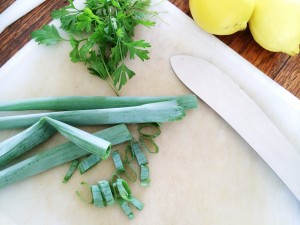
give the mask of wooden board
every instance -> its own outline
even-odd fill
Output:
[[[79,183],[83,180],[93,184],[99,180],[108,178],[113,170],[113,165],[111,160],[100,163],[96,168],[81,176],[77,172],[68,184],[60,183],[69,165],[64,165],[42,174],[0,190],[0,211],[17,224],[150,224],[230,224],[234,225],[277,224],[300,224],[300,204],[282,182],[247,143],[225,122],[210,108],[199,99],[199,109],[188,112],[187,117],[181,121],[162,125],[162,135],[156,140],[161,149],[158,155],[148,155],[151,178],[151,185],[147,188],[141,188],[138,183],[130,184],[136,197],[146,204],[141,212],[134,210],[136,219],[129,222],[117,205],[103,209],[96,208],[80,201],[75,194],[75,190],[84,190]],[[300,101],[268,78],[216,38],[200,30],[189,17],[167,2],[157,5],[157,10],[168,12],[161,15],[163,21],[159,20],[157,26],[152,29],[140,27],[135,35],[152,43],[151,58],[148,62],[130,61],[129,65],[138,75],[132,79],[124,89],[121,95],[178,95],[191,92],[181,84],[171,69],[169,60],[170,56],[178,54],[189,54],[206,58],[228,73],[257,103],[290,140],[295,147],[300,150],[299,130],[300,112]],[[8,100],[32,97],[62,95],[114,95],[104,82],[88,73],[83,65],[71,63],[68,57],[69,45],[65,44],[49,47],[39,46],[31,41],[7,63],[0,70],[0,100]],[[61,136],[57,135],[33,152],[49,148],[65,141]],[[3,140],[19,131],[0,131],[0,139]],[[91,132],[103,127],[84,127]],[[130,126],[131,131],[135,132],[136,126]]]

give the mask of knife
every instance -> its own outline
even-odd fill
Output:
[[[17,0],[7,8],[4,12],[0,14],[0,33],[8,26],[33,9],[45,1],[46,0]]]
[[[178,55],[171,57],[171,64],[176,74],[183,83],[200,98],[205,102],[237,131],[240,135],[260,156],[273,170],[291,191],[300,202],[300,153],[294,148],[280,131],[259,107],[232,79],[217,67],[209,62],[203,59],[191,56]]]

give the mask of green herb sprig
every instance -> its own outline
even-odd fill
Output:
[[[45,25],[39,30],[32,32],[32,38],[40,44],[48,45],[52,45],[62,41],[69,41],[73,50],[69,54],[72,62],[83,62],[87,67],[90,73],[95,75],[108,82],[115,93],[118,97],[121,89],[136,73],[126,66],[125,59],[129,52],[129,58],[133,59],[136,57],[143,61],[150,59],[148,49],[152,46],[144,40],[133,40],[135,27],[140,24],[149,27],[155,26],[155,22],[151,21],[150,17],[157,16],[157,12],[149,11],[151,0],[87,0],[84,9],[78,9],[73,5],[73,0],[69,0],[69,5],[56,10],[51,13],[52,19],[59,19],[61,23],[60,28],[67,33],[68,38],[62,38],[57,28],[53,25]]]

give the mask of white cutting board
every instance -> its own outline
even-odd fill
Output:
[[[162,135],[156,139],[161,151],[156,155],[148,155],[151,178],[150,188],[141,188],[138,183],[130,184],[134,195],[146,205],[141,212],[134,210],[135,220],[129,221],[117,205],[101,209],[82,203],[75,194],[75,190],[84,190],[79,183],[83,180],[93,184],[99,180],[109,178],[113,167],[111,159],[101,163],[81,177],[77,172],[67,185],[60,183],[69,165],[64,165],[0,190],[0,225],[12,220],[17,224],[35,225],[102,224],[126,224],[173,225],[177,224],[222,225],[296,225],[300,224],[300,204],[281,181],[256,153],[228,124],[199,99],[199,108],[188,112],[186,117],[181,121],[162,125]],[[152,44],[151,59],[146,62],[135,61],[128,64],[138,74],[124,88],[122,95],[144,96],[149,95],[178,95],[191,93],[177,78],[171,69],[169,59],[171,55],[186,54],[205,57],[225,71],[251,96],[282,131],[296,148],[300,150],[300,104],[298,100],[251,65],[213,36],[206,33],[196,26],[192,20],[168,2],[162,2],[155,9],[164,12],[154,29],[139,27],[135,37],[144,39]],[[8,100],[35,97],[61,95],[114,95],[103,81],[89,74],[83,65],[71,63],[67,55],[71,47],[66,43],[50,47],[40,46],[31,41],[0,69],[0,100]],[[34,151],[51,147],[66,141],[58,135]],[[0,131],[0,140],[4,140],[19,131]],[[94,131],[98,129],[89,127],[85,130]],[[135,132],[135,126],[130,126],[131,131]]]

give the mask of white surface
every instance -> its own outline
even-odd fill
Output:
[[[11,4],[5,11],[0,14],[0,33],[8,26],[13,23],[20,18],[45,1],[46,0],[17,0]]]
[[[79,184],[82,180],[92,183],[109,177],[113,167],[112,161],[105,161],[83,176],[76,174],[67,185],[60,183],[69,165],[62,166],[27,180],[0,190],[0,208],[9,218],[13,218],[17,225],[54,224],[136,224],[163,225],[167,224],[228,225],[280,225],[284,224],[295,225],[300,224],[300,204],[284,184],[247,143],[222,119],[199,99],[199,109],[190,111],[182,121],[163,125],[162,134],[157,140],[160,150],[159,155],[148,155],[151,178],[150,188],[140,188],[137,183],[131,185],[135,196],[145,203],[145,208],[140,212],[134,211],[136,218],[129,222],[117,205],[103,209],[99,209],[81,202],[75,195],[75,190],[82,189]],[[169,60],[172,55],[185,54],[205,57],[218,66],[235,80],[259,105],[299,151],[299,101],[260,72],[214,37],[200,30],[193,21],[169,3],[163,2],[157,6],[157,10],[168,12],[160,14],[163,21],[159,20],[155,28],[150,29],[142,27],[137,30],[136,36],[152,43],[151,59],[146,62],[135,61],[128,64],[138,74],[124,88],[122,95],[176,95],[191,93],[179,80],[172,71]],[[61,95],[114,95],[103,81],[89,74],[83,65],[70,63],[68,53],[71,47],[66,43],[50,47],[40,46],[31,41],[0,70],[0,100],[8,100],[35,97]],[[65,140],[59,135],[36,150],[52,147]],[[0,131],[0,139],[4,140],[18,131]],[[90,132],[98,128],[87,128]]]

